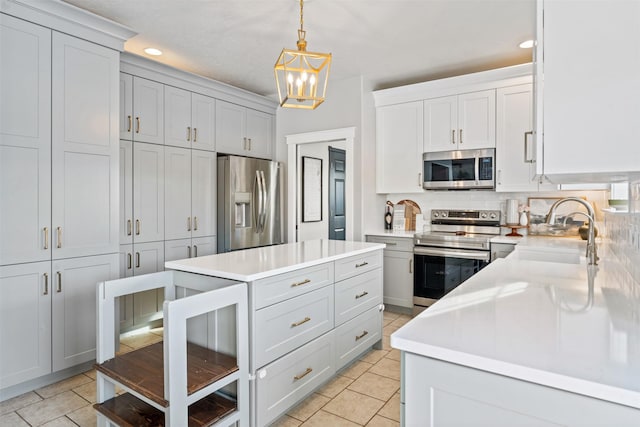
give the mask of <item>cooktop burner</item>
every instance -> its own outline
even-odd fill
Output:
[[[500,211],[496,210],[432,210],[431,215],[431,231],[415,235],[414,243],[418,246],[431,246],[457,248],[489,249],[490,238],[500,234]]]

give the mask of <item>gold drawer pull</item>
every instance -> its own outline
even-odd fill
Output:
[[[44,230],[44,248],[45,250],[48,249],[49,245],[49,238],[48,227],[44,227],[43,232]]]
[[[132,128],[132,116],[130,115],[127,116],[128,122],[127,134],[128,133],[130,133]]]
[[[360,264],[356,264],[355,267],[357,268],[362,267],[368,265],[368,262],[364,261],[366,262],[364,262]]]
[[[303,281],[291,284],[291,287],[295,287],[303,285],[312,282],[310,281],[312,280],[308,279],[303,280]]]
[[[294,380],[299,380],[303,378],[307,375],[313,371],[313,369],[311,368],[307,368],[304,373],[294,376]]]
[[[62,292],[62,276],[61,272],[57,271],[56,274],[58,279],[57,292],[58,293]]]
[[[62,248],[62,229],[61,227],[57,227],[57,248]]]
[[[49,291],[48,290],[49,286],[48,279],[48,273],[44,273],[44,290],[43,295],[48,295]]]
[[[302,320],[291,324],[291,327],[296,327],[301,325],[311,320],[311,318],[310,317],[306,317]]]
[[[355,341],[357,341],[361,339],[367,335],[368,335],[368,331],[365,330],[361,335],[355,337]]]
[[[362,292],[364,293],[355,296],[355,299],[358,299],[363,297],[369,294],[368,293],[367,291]]]

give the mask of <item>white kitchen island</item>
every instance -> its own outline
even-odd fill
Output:
[[[391,345],[402,351],[402,391],[401,400],[404,426],[479,425],[502,426],[527,425],[569,425],[640,426],[640,286],[604,247],[599,248],[601,259],[598,268],[587,267],[583,252],[584,242],[562,241],[555,247],[549,238],[541,249],[533,239],[507,257],[494,262],[396,332],[391,337]]]
[[[251,424],[255,426],[267,425],[331,378],[338,371],[373,346],[381,346],[382,332],[382,254],[383,244],[346,241],[317,240],[265,247],[168,262],[165,268],[234,280],[248,283],[249,299],[249,365],[251,402],[250,407]],[[224,314],[207,321],[215,325],[214,330],[224,330],[221,326],[233,329],[233,322],[227,322]],[[220,336],[221,350],[232,349],[234,345],[224,343],[226,336]]]

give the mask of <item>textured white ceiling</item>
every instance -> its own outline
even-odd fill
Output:
[[[517,45],[523,40],[533,38],[535,23],[535,0],[307,0],[304,4],[304,24],[309,51],[332,52],[333,58],[330,81],[362,75],[371,80],[375,90],[531,61],[531,49],[521,50]],[[283,47],[295,49],[299,24],[299,0],[64,0],[69,3],[130,27],[139,34],[126,42],[125,51],[145,56],[143,49],[150,46],[160,48],[165,54],[154,60],[264,95],[276,93],[272,67]]]

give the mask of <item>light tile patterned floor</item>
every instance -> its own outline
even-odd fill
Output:
[[[410,320],[410,316],[384,312],[383,350],[372,350],[341,372],[330,382],[307,398],[272,425],[280,427],[315,426],[365,426],[376,427],[399,426],[400,353],[389,346],[389,335]],[[0,426],[13,427],[33,426],[56,427],[95,427],[96,415],[92,405],[96,400],[95,372],[91,370],[59,382],[16,397],[0,403]],[[126,352],[160,341],[162,336],[162,329],[156,329],[147,334],[127,337],[121,340],[121,352]]]

